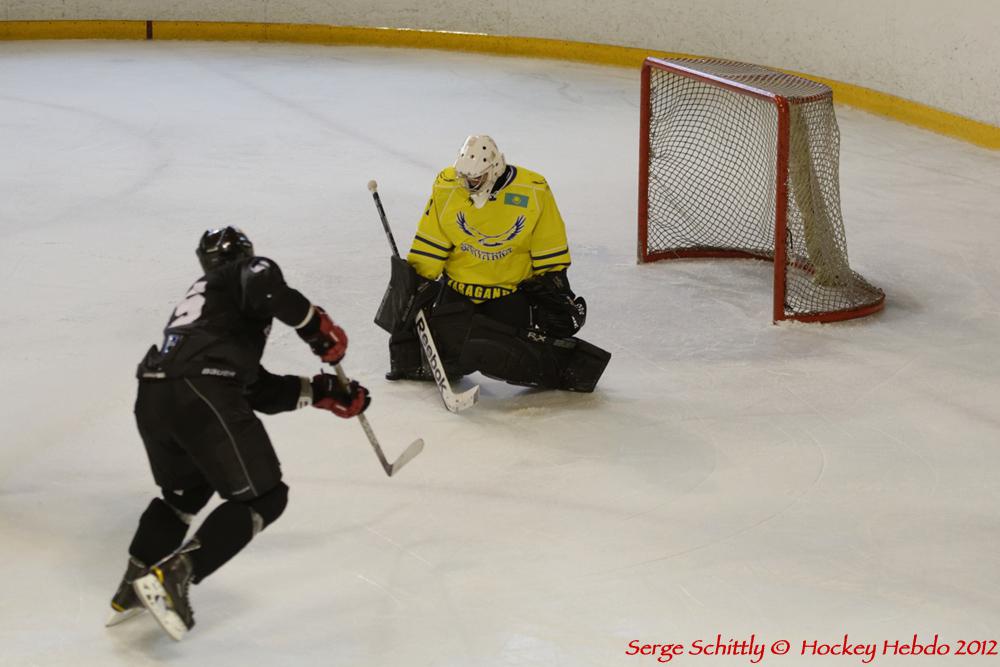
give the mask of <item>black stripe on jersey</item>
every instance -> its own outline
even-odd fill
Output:
[[[505,171],[498,179],[491,191],[492,194],[495,194],[512,183],[516,177],[517,173],[517,168],[513,165],[507,165]]]
[[[533,270],[547,269],[557,267],[568,267],[572,264],[569,262],[562,262],[558,263],[543,265],[535,265],[533,262],[532,266]]]
[[[429,257],[437,260],[444,261],[448,258],[447,257],[443,257],[426,252],[418,250],[411,248],[409,253],[413,254]]]
[[[445,252],[449,252],[454,246],[446,247],[433,242],[419,235],[415,235],[415,240],[419,241],[425,244],[437,249]]]
[[[568,249],[544,255],[536,256],[532,255],[532,261],[550,259],[561,255],[568,254]]]

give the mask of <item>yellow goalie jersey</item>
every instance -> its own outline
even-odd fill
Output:
[[[468,191],[460,185],[453,167],[446,168],[438,176],[408,255],[407,260],[422,277],[435,280],[444,273],[449,287],[477,302],[500,297],[516,291],[518,284],[531,276],[568,267],[571,262],[564,224],[546,180],[537,173],[511,165],[499,182],[500,187],[482,208],[476,208],[470,199]]]

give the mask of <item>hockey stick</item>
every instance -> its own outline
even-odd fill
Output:
[[[424,447],[424,441],[419,438],[411,443],[398,458],[394,463],[389,463],[364,413],[359,413],[357,417],[387,476],[391,477],[411,460],[421,453]],[[346,390],[349,385],[350,381],[339,363],[334,366],[340,385]]]
[[[418,338],[425,358],[430,368],[445,406],[450,412],[457,413],[470,407],[478,401],[480,389],[478,385],[460,394],[455,394],[448,379],[433,339],[425,313],[422,309],[416,313],[415,322]],[[385,213],[377,188],[375,179],[368,182],[368,189],[372,194],[381,222],[394,256],[398,258],[400,256]]]

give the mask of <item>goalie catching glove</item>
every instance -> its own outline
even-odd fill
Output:
[[[313,306],[313,311],[306,323],[297,329],[298,335],[309,345],[313,352],[325,362],[332,364],[340,363],[346,352],[348,341],[347,336],[343,329],[333,323],[325,311],[320,306]]]
[[[570,337],[577,333],[585,323],[587,310],[584,298],[573,294],[565,271],[554,271],[535,276],[521,283],[518,288],[524,292],[530,303],[532,324],[544,333],[561,338]]]
[[[345,388],[340,382],[337,376],[332,374],[322,373],[313,377],[311,382],[313,402],[314,407],[331,411],[339,417],[348,418],[355,416],[365,411],[370,404],[371,400],[368,389],[352,380]]]

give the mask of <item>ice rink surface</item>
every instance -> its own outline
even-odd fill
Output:
[[[798,657],[802,641],[876,643],[893,640],[948,643],[949,658],[877,657],[879,665],[994,664],[1000,657],[954,657],[961,640],[1000,640],[1000,354],[1000,155],[841,107],[843,204],[852,266],[887,293],[887,309],[876,317],[835,325],[770,324],[772,266],[751,260],[635,264],[639,76],[637,71],[559,62],[418,51],[249,44],[38,42],[0,44],[0,358],[3,381],[0,409],[0,665],[303,665],[472,667],[654,665],[657,656],[629,656],[629,644],[789,640],[790,655],[764,657],[765,665],[862,664],[862,657]],[[373,390],[370,419],[392,459],[417,435],[428,441],[425,451],[394,479],[385,478],[358,425],[315,410],[265,418],[292,490],[288,511],[241,555],[191,592],[198,625],[181,645],[168,639],[148,616],[109,630],[102,626],[138,517],[155,491],[132,419],[135,366],[199,271],[193,249],[205,227],[242,225],[262,254],[279,261],[289,282],[332,313],[352,337],[345,368]],[[615,355],[593,395],[530,391],[483,379],[481,404],[461,416],[445,412],[432,385],[385,382],[387,336],[371,323],[388,275],[388,250],[365,184],[377,178],[399,245],[407,246],[437,171],[451,162],[467,133],[494,135],[509,161],[546,174],[567,222],[574,261],[569,277],[591,307],[583,336]],[[264,360],[270,370],[312,375],[320,367],[294,333],[277,324]],[[673,665],[750,665],[752,656],[679,656]]]

